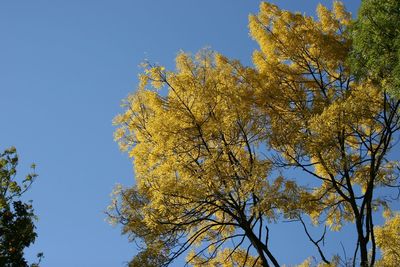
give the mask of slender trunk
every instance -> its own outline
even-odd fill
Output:
[[[368,246],[367,248],[368,243],[367,239],[364,236],[363,229],[362,218],[357,218],[356,221],[356,226],[357,230],[358,238],[360,253],[360,266],[363,267],[368,267]]]
[[[272,263],[274,267],[279,267],[280,265],[272,254],[267,247],[265,243],[264,245],[257,237],[250,228],[251,227],[246,227],[245,231],[247,236],[252,244],[256,249],[262,261],[263,266],[269,266],[268,260],[267,259],[265,255],[266,254],[268,258]]]
[[[369,266],[368,261],[368,254],[367,243],[365,239],[363,237],[361,241],[360,239],[360,253],[361,259],[360,266],[363,267],[367,267]]]
[[[255,244],[256,242],[251,241],[252,243],[255,247],[260,257],[262,264],[262,266],[267,267],[269,267],[270,266],[267,259],[264,254],[262,248],[261,248]]]

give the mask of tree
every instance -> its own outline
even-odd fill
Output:
[[[399,28],[400,16],[400,1],[394,0],[363,0],[359,12],[358,17],[352,28],[353,50],[350,60],[353,70],[358,77],[368,77],[378,83],[395,97],[400,98],[400,32]]]
[[[311,191],[312,199],[317,204],[313,209],[306,212],[316,219],[325,214],[326,223],[333,228],[339,230],[344,221],[354,222],[358,238],[354,258],[354,265],[359,251],[360,266],[373,266],[375,262],[376,248],[373,211],[383,206],[388,209],[388,204],[377,189],[398,186],[398,162],[390,160],[388,154],[393,146],[399,127],[399,101],[390,97],[382,87],[368,79],[355,80],[346,62],[351,46],[351,41],[347,32],[350,21],[350,16],[339,2],[335,2],[332,12],[320,5],[317,10],[319,21],[314,21],[312,18],[279,10],[275,5],[263,4],[259,16],[251,18],[250,25],[251,36],[260,44],[260,51],[254,52],[254,62],[261,76],[254,83],[258,84],[258,104],[269,119],[269,145],[278,153],[276,163],[284,167],[292,166],[300,169],[320,181],[320,185]]]
[[[16,180],[16,168],[18,164],[18,158],[15,147],[11,147],[0,154],[0,265],[12,267],[29,266],[23,255],[23,250],[34,242],[37,236],[34,224],[35,217],[31,203],[25,203],[19,199],[29,188],[37,175],[34,173],[28,174],[19,185]],[[39,252],[39,262],[43,255]],[[38,266],[36,263],[30,266]],[[33,170],[34,172],[34,165],[32,165]]]
[[[158,260],[158,266],[166,266],[182,253],[191,250],[186,259],[194,266],[280,266],[268,243],[270,222],[283,218],[297,220],[304,225],[306,234],[316,248],[324,265],[337,266],[338,258],[328,259],[320,247],[321,240],[314,240],[309,234],[302,216],[309,215],[315,223],[324,224],[337,231],[346,222],[354,223],[357,237],[352,265],[371,266],[375,264],[376,246],[374,227],[374,213],[380,206],[390,211],[390,205],[377,189],[398,186],[398,163],[387,158],[399,128],[399,101],[391,98],[381,86],[366,79],[355,80],[347,62],[352,43],[347,31],[352,19],[341,3],[335,1],[332,12],[322,5],[317,8],[318,19],[280,10],[276,5],[261,3],[259,14],[250,16],[250,34],[259,44],[261,50],[253,52],[254,67],[246,67],[219,54],[203,51],[193,58],[183,53],[177,57],[177,71],[166,71],[163,67],[146,65],[137,92],[128,97],[124,104],[125,112],[115,118],[115,124],[119,125],[114,137],[134,161],[136,185],[131,188],[117,190],[111,217],[124,225],[123,232],[142,242],[143,249],[133,261],[138,266],[149,259]],[[310,180],[291,180],[284,175],[283,168],[298,168],[308,174]]]
[[[289,202],[288,196],[296,193],[294,184],[280,177],[274,181],[265,178],[271,169],[270,162],[256,154],[256,147],[265,136],[264,117],[257,114],[258,110],[249,108],[241,99],[251,97],[253,89],[240,79],[240,73],[252,70],[243,67],[237,62],[230,62],[220,55],[202,51],[194,59],[182,53],[177,58],[177,72],[167,72],[161,67],[149,67],[146,75],[141,76],[142,83],[137,93],[129,97],[126,103],[127,112],[114,120],[122,126],[116,133],[122,149],[129,149],[130,156],[135,158],[136,187],[122,192],[122,205],[118,212],[125,224],[124,231],[144,240],[148,250],[154,249],[154,244],[160,244],[167,257],[166,265],[187,250],[204,243],[204,247],[189,254],[187,262],[203,264],[217,257],[223,252],[227,256],[249,255],[238,249],[247,237],[251,247],[258,251],[258,258],[247,257],[241,260],[248,263],[257,262],[263,266],[268,266],[268,260],[278,267],[277,261],[268,247],[268,221],[275,218],[275,206],[281,206],[280,202]],[[157,88],[164,87],[168,88],[168,95],[164,96],[147,86]],[[219,250],[230,241],[237,243],[229,252]]]

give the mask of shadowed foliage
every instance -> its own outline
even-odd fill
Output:
[[[37,175],[33,172],[25,177],[19,185],[16,179],[18,160],[16,149],[12,147],[6,150],[0,154],[0,266],[17,267],[29,266],[24,257],[24,249],[32,244],[35,240],[37,236],[34,224],[35,217],[31,203],[24,203],[20,198],[29,188]],[[43,255],[39,252],[39,262]],[[38,266],[38,264],[32,264],[31,266]],[[34,172],[34,164],[32,168]]]

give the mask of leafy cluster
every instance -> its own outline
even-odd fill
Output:
[[[400,261],[400,253],[399,255],[400,247],[400,241],[399,237],[400,229],[400,215],[396,213],[396,215],[388,217],[386,222],[383,226],[377,227],[376,232],[376,237],[378,246],[380,247],[383,255],[382,259],[377,262],[377,266],[396,266]]]
[[[395,97],[400,98],[400,32],[399,28],[400,16],[400,1],[396,0],[363,0],[359,12],[358,17],[353,26],[352,32],[353,38],[353,52],[349,59],[353,70],[357,77],[362,78],[369,77],[378,83]]]

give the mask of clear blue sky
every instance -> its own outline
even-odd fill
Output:
[[[124,236],[120,236],[120,229],[112,227],[105,222],[104,210],[109,203],[109,194],[116,183],[131,185],[134,181],[130,159],[120,152],[112,137],[114,128],[111,123],[112,118],[120,111],[120,101],[135,89],[140,69],[138,65],[146,58],[172,68],[176,53],[181,50],[195,52],[204,47],[210,47],[228,56],[242,60],[246,64],[250,64],[250,56],[256,45],[249,37],[247,26],[248,14],[257,12],[259,1],[209,0],[196,1],[192,0],[67,0],[1,0],[0,5],[0,104],[1,115],[0,150],[12,145],[17,147],[21,160],[20,175],[26,173],[31,162],[36,162],[39,178],[26,198],[31,199],[39,219],[37,226],[38,237],[36,243],[26,251],[29,259],[42,250],[45,256],[42,266],[74,267],[97,266],[123,266],[135,252],[135,248]],[[307,257],[309,251],[287,241],[290,235],[296,235],[299,228],[289,228],[283,232],[276,232],[273,251],[287,263],[297,263]],[[313,15],[318,1],[283,1],[272,1],[283,8]],[[361,0],[346,0],[346,6],[355,14]],[[330,7],[332,1],[321,1]]]

